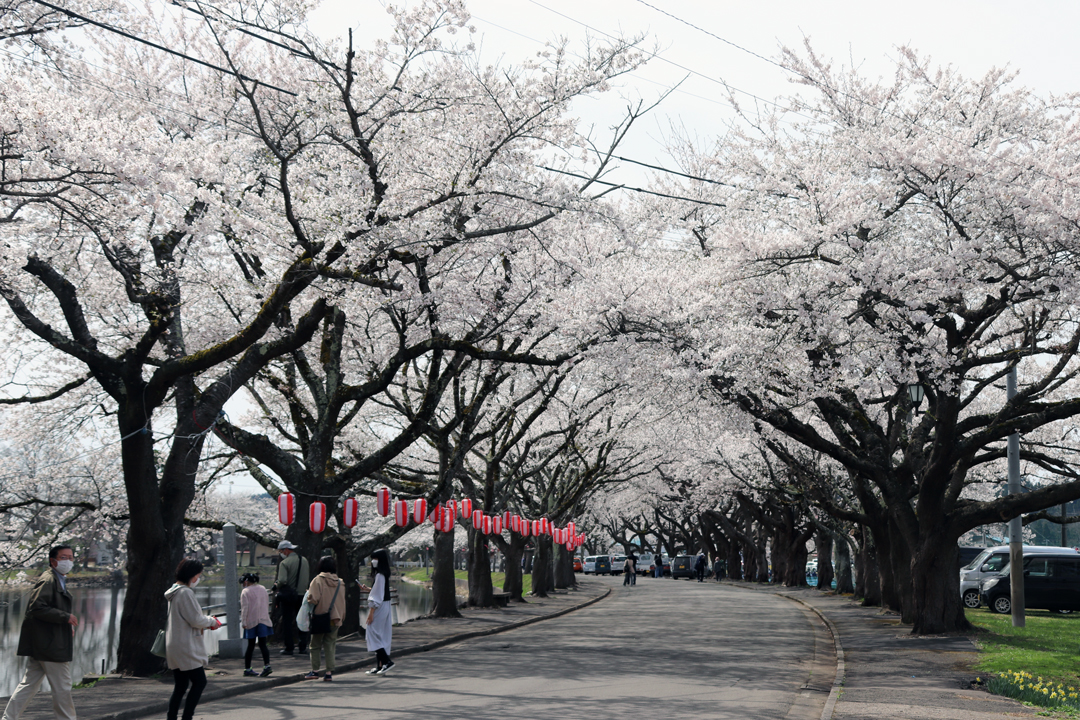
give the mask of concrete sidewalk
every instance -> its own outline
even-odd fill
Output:
[[[864,607],[850,598],[817,591],[813,588],[786,588],[737,583],[738,586],[774,593],[808,605],[824,618],[838,641],[837,661],[839,672],[822,720],[877,720],[902,718],[906,720],[1006,720],[1010,718],[1036,716],[1038,712],[1013,700],[971,688],[971,682],[979,675],[971,668],[977,661],[978,651],[971,639],[964,636],[913,637],[909,627],[901,624],[897,615],[871,607]]]
[[[557,591],[547,598],[528,598],[529,602],[498,609],[463,609],[461,619],[420,618],[394,628],[392,656],[396,660],[408,655],[435,649],[470,638],[493,634],[564,614],[599,601],[610,593],[610,588],[597,581],[579,578],[577,590]],[[126,678],[107,676],[92,687],[73,691],[79,720],[127,720],[156,715],[164,717],[173,685],[171,672],[158,678]],[[310,660],[308,655],[284,656],[279,654],[280,646],[271,646],[272,676],[265,678],[243,677],[244,660],[211,658],[211,665],[207,669],[208,685],[201,699],[200,708],[206,703],[273,687],[300,682],[310,669]],[[368,652],[363,639],[340,640],[337,646],[335,675],[374,665],[374,655]],[[26,708],[21,720],[54,720],[50,695],[40,692]],[[257,647],[252,665],[254,669],[261,670],[262,660]],[[0,698],[0,709],[6,704],[8,698]]]

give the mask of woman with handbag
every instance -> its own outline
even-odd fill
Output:
[[[336,667],[335,655],[338,632],[345,614],[346,602],[341,580],[336,576],[336,563],[332,555],[320,558],[317,567],[319,574],[312,580],[308,590],[308,602],[311,606],[310,630],[311,636],[309,647],[312,669],[304,679],[318,679],[321,660],[324,651],[326,658],[326,672],[322,679],[327,682],[332,681],[332,674]]]
[[[391,573],[389,555],[385,549],[379,549],[372,553],[371,559],[372,587],[361,585],[361,590],[369,593],[369,610],[366,626],[366,641],[369,652],[376,652],[377,664],[368,674],[383,675],[390,671],[395,664],[390,658],[392,630],[392,615],[390,585],[390,577]]]
[[[223,624],[214,617],[204,615],[201,607],[195,596],[194,589],[200,581],[203,565],[196,560],[184,559],[178,566],[176,572],[176,582],[165,594],[168,604],[168,616],[165,634],[165,655],[168,668],[174,672],[174,691],[170,699],[166,720],[177,720],[180,704],[186,691],[187,695],[182,720],[191,720],[207,681],[204,668],[208,663],[203,637],[204,629],[216,630]]]

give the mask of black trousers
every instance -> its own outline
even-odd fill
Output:
[[[184,671],[177,669],[173,669],[174,681],[174,690],[170,699],[167,720],[176,720],[181,701],[190,684],[190,689],[187,693],[187,698],[184,705],[183,720],[192,720],[195,709],[207,684],[204,668],[200,667],[193,670]]]
[[[294,648],[294,639],[298,642],[299,650],[302,652],[307,648],[309,633],[300,632],[296,626],[296,616],[299,611],[303,601],[303,597],[294,597],[290,598],[281,598],[279,602],[281,609],[281,633],[285,650],[291,652]]]

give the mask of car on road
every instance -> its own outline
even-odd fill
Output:
[[[586,556],[584,559],[582,572],[585,574],[595,574],[596,556]]]
[[[1044,609],[1063,613],[1080,611],[1080,554],[1073,552],[1069,554],[1038,554],[1025,558],[1023,563],[1025,609]],[[981,588],[982,599],[993,612],[1003,614],[1012,613],[1011,590],[1011,566],[998,575],[983,582]]]
[[[1001,545],[985,549],[968,564],[961,568],[959,577],[961,597],[966,608],[977,608],[981,605],[980,589],[981,583],[1002,572],[1009,566],[1009,545]],[[1023,545],[1024,557],[1040,554],[1066,554],[1077,555],[1076,550],[1067,547],[1051,546],[1039,546]]]
[[[611,557],[607,555],[599,555],[595,557],[594,574],[599,575],[608,575],[612,573],[611,561]]]
[[[620,575],[624,573],[624,565],[626,557],[625,555],[611,555],[610,558],[611,573],[614,575]]]
[[[670,574],[673,579],[684,577],[688,579],[693,578],[696,574],[693,568],[695,557],[688,555],[678,555],[670,561]]]
[[[582,558],[576,555],[573,560],[573,572],[583,572],[583,565]]]

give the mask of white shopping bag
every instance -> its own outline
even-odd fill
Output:
[[[301,607],[296,616],[296,624],[299,631],[304,632],[309,632],[311,612],[314,607],[308,601],[308,592],[305,593]]]

